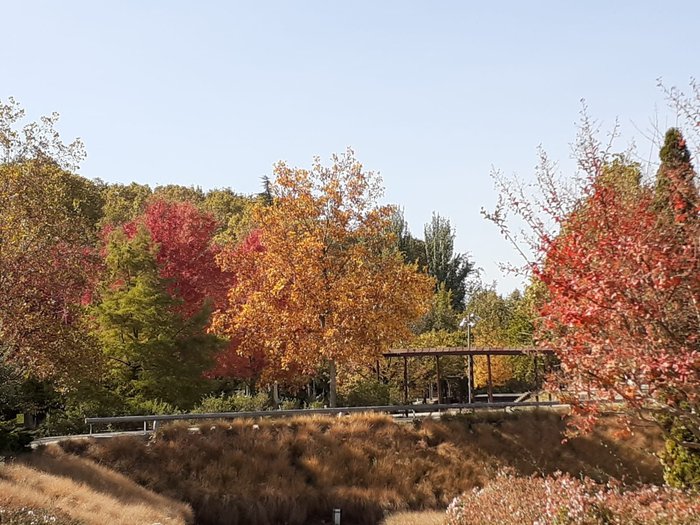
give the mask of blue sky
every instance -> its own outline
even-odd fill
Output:
[[[669,4],[642,1],[592,2],[345,1],[266,2],[122,1],[0,1],[4,40],[0,48],[0,100],[14,95],[32,118],[55,110],[62,114],[60,129],[67,138],[81,136],[89,153],[80,173],[112,182],[175,183],[209,188],[227,186],[244,193],[258,192],[262,178],[277,160],[308,167],[314,154],[324,158],[351,145],[367,169],[382,172],[388,201],[402,205],[413,232],[420,235],[433,210],[449,218],[457,230],[456,248],[470,253],[488,281],[497,280],[503,293],[519,285],[519,279],[499,272],[498,262],[519,262],[516,253],[478,211],[495,205],[496,195],[489,174],[493,167],[528,178],[532,173],[539,144],[566,169],[571,168],[570,153],[581,98],[585,98],[592,114],[607,128],[619,117],[623,135],[620,150],[635,139],[641,158],[649,158],[650,146],[641,133],[676,123],[655,81],[660,76],[668,86],[687,87],[700,49],[697,24],[700,19],[700,2],[680,1]]]

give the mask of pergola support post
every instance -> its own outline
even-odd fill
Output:
[[[491,358],[491,354],[487,354],[487,365],[488,381],[487,385],[488,393],[488,402],[491,403],[493,402],[493,386],[492,375]]]
[[[538,363],[538,359],[537,354],[534,354],[533,362],[534,370],[535,393],[535,399],[536,403],[539,403],[539,386]]]
[[[474,358],[470,355],[468,358],[468,402],[471,403],[475,400],[473,398],[474,380]]]
[[[437,377],[438,399],[438,403],[441,404],[443,403],[443,395],[441,381],[441,376],[440,361],[439,356],[435,356],[436,366]]]
[[[408,375],[407,358],[405,355],[403,358],[403,398],[404,404],[408,404]]]

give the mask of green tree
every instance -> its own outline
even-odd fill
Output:
[[[153,196],[159,199],[167,201],[184,202],[189,202],[196,205],[201,205],[205,198],[205,194],[200,187],[189,186],[185,186],[174,184],[167,184],[169,185],[156,186],[153,191]]]
[[[534,347],[533,335],[535,304],[538,287],[531,284],[523,295],[518,289],[505,297],[499,295],[493,286],[481,286],[470,297],[466,310],[476,315],[479,320],[472,331],[472,344],[481,347]],[[512,383],[511,386],[518,388],[532,385],[534,378],[533,358],[525,356],[499,356],[492,359],[494,384],[501,385]],[[477,384],[485,384],[486,366],[485,358],[477,357],[475,363]]]
[[[398,207],[394,207],[390,220],[390,230],[395,236],[398,250],[403,254],[405,262],[412,263],[417,263],[418,267],[422,269],[427,269],[427,262],[425,244],[423,240],[415,238],[411,233],[407,222],[404,217],[404,212],[402,208]]]
[[[446,289],[445,284],[441,283],[433,296],[432,302],[430,310],[418,324],[415,331],[419,334],[438,331],[453,332],[458,330],[460,318],[458,313],[453,309],[452,292]]]
[[[236,244],[247,236],[252,226],[251,221],[252,210],[256,204],[262,202],[263,198],[241,195],[228,188],[208,190],[201,206],[203,210],[212,214],[223,227],[216,237],[217,241],[223,244]]]
[[[209,385],[202,375],[213,364],[213,355],[221,346],[219,339],[206,331],[212,307],[208,303],[193,315],[185,318],[178,308],[180,302],[168,293],[167,282],[159,276],[156,260],[157,250],[145,229],[141,228],[131,240],[120,230],[113,232],[106,247],[106,275],[101,287],[99,300],[93,309],[94,319],[94,334],[101,343],[105,355],[109,362],[109,377],[122,396],[165,401],[184,408],[192,406],[207,390]]]
[[[121,184],[109,184],[105,185],[102,191],[103,207],[102,225],[120,225],[132,220],[141,214],[145,208],[147,202],[152,194],[152,190],[148,185],[144,185],[133,182],[127,185]]]
[[[661,162],[656,178],[654,203],[657,209],[666,211],[671,215],[684,220],[688,217],[697,216],[700,201],[695,180],[695,171],[691,162],[691,155],[681,132],[675,128],[670,128],[666,133],[664,142],[659,154]]]
[[[473,267],[466,254],[454,254],[454,243],[455,233],[448,219],[434,213],[431,222],[426,224],[424,230],[424,238],[428,273],[434,277],[439,285],[443,283],[446,289],[452,293],[452,305],[455,310],[463,310],[466,291],[466,280]]]

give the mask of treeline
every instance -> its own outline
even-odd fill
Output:
[[[111,184],[82,177],[74,171],[84,154],[80,143],[64,144],[54,129],[55,117],[20,128],[21,110],[13,101],[2,106],[0,181],[0,288],[4,303],[0,315],[0,414],[7,419],[18,413],[50,414],[47,432],[75,431],[85,415],[156,412],[249,405],[316,403],[386,403],[400,400],[400,380],[393,369],[377,363],[383,351],[392,346],[466,344],[459,322],[466,309],[483,318],[470,336],[473,344],[524,344],[532,341],[521,296],[502,297],[479,285],[472,260],[454,250],[455,232],[448,219],[436,214],[425,227],[423,239],[411,235],[399,207],[378,205],[381,183],[373,173],[364,170],[351,151],[333,157],[329,167],[316,162],[309,171],[278,164],[258,195],[241,195],[228,188],[211,190],[175,185]],[[433,363],[414,363],[411,372],[411,395],[424,396],[433,380]],[[496,366],[496,383],[504,384],[518,377],[517,366]],[[238,400],[230,395],[243,391],[251,395],[269,390],[271,399]],[[463,376],[463,363],[456,359],[450,366]]]

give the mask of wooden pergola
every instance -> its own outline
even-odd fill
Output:
[[[408,358],[429,357],[435,357],[438,391],[438,403],[442,405],[443,401],[441,382],[440,356],[465,356],[469,357],[467,395],[468,403],[473,403],[474,367],[473,356],[486,356],[487,362],[487,383],[488,401],[493,403],[493,390],[491,356],[533,356],[534,365],[535,383],[538,384],[538,356],[554,353],[551,349],[533,348],[498,348],[486,347],[482,348],[466,347],[439,347],[435,348],[414,348],[392,349],[382,354],[387,359],[398,358],[403,358],[403,403],[408,404]]]

